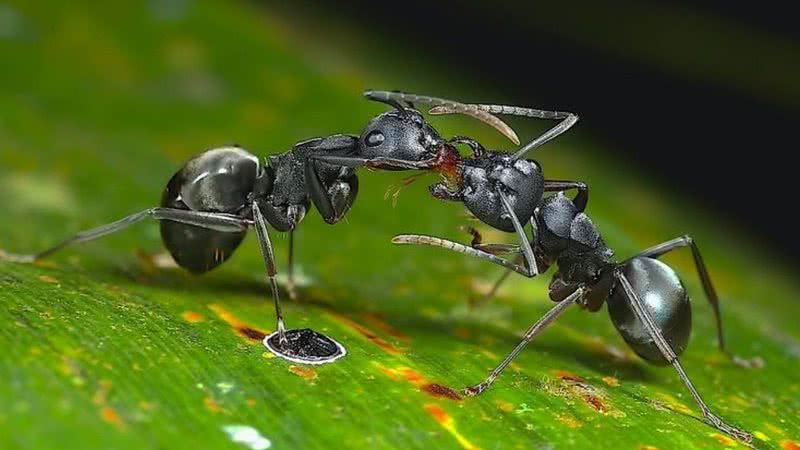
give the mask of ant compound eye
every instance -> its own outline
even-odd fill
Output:
[[[372,147],[378,146],[384,142],[385,138],[383,134],[380,131],[376,130],[371,132],[370,132],[366,138],[366,142],[367,146]]]

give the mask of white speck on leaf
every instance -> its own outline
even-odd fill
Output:
[[[260,434],[260,432],[252,427],[244,425],[225,425],[222,429],[231,439],[234,442],[242,444],[253,450],[264,450],[268,449],[272,446],[271,441]]]

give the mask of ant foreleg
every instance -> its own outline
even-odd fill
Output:
[[[248,220],[229,214],[204,212],[160,207],[155,207],[128,216],[120,220],[78,233],[68,238],[56,245],[40,252],[32,254],[13,254],[0,250],[0,259],[20,263],[32,263],[44,258],[70,245],[91,241],[122,230],[147,218],[151,218],[176,222],[222,232],[240,232],[247,229],[252,223]]]
[[[538,269],[537,261],[529,240],[511,204],[509,199],[502,191],[498,190],[497,192],[511,221],[520,241],[520,246],[527,266],[531,274],[530,277],[534,277],[540,273]],[[536,225],[535,221],[530,221],[534,238],[536,234]]]
[[[624,290],[631,307],[637,317],[644,325],[659,350],[667,361],[671,363],[684,383],[703,413],[703,417],[705,422],[723,432],[746,443],[752,442],[752,437],[749,433],[727,424],[708,407],[686,374],[677,356],[657,327],[651,315],[639,297],[622,271],[618,269],[614,273],[614,277]]]
[[[552,308],[540,319],[527,330],[523,338],[519,343],[496,368],[492,370],[486,379],[477,385],[471,386],[464,389],[464,394],[468,396],[475,396],[480,394],[488,388],[502,372],[535,337],[550,324],[556,320],[560,314],[564,312],[568,307],[580,301],[585,292],[585,288],[581,286],[570,295],[562,301],[558,303]]]
[[[689,247],[691,250],[696,269],[706,295],[707,300],[711,304],[716,323],[718,346],[721,352],[730,358],[733,362],[741,367],[748,368],[762,368],[765,362],[759,357],[750,358],[750,359],[740,357],[727,350],[724,339],[719,298],[712,283],[710,275],[703,260],[699,248],[690,235],[684,235],[647,249],[637,255],[656,259],[669,252],[684,247]]]
[[[287,342],[285,335],[285,325],[280,304],[279,293],[276,278],[277,273],[274,261],[274,254],[267,227],[267,222],[258,205],[258,202],[253,202],[252,208],[256,231],[261,252],[267,271],[267,277],[272,291],[276,315],[277,330],[280,344],[284,346]]]
[[[294,301],[297,297],[294,276],[294,231],[293,229],[288,232],[288,251],[287,274],[287,282],[286,286],[289,297]]]

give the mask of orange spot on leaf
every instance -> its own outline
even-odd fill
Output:
[[[607,385],[611,387],[618,387],[620,383],[618,379],[614,377],[608,376],[602,378],[602,381]]]
[[[400,340],[404,341],[408,341],[410,338],[406,335],[384,321],[382,317],[376,314],[372,313],[367,313],[362,315],[365,320],[375,327],[388,334]]]
[[[788,440],[782,440],[780,443],[782,449],[785,450],[800,450],[800,444],[794,441]]]
[[[432,416],[434,420],[452,436],[454,437],[461,447],[467,450],[478,450],[478,447],[474,446],[471,442],[458,431],[456,427],[455,422],[449,414],[436,404],[425,404],[424,409]]]
[[[228,311],[218,304],[211,304],[207,307],[212,310],[217,316],[233,328],[236,333],[252,342],[261,342],[269,333],[253,327],[237,318],[234,314]]]
[[[113,425],[120,429],[124,427],[124,423],[119,415],[116,410],[110,407],[106,406],[101,409],[101,416],[104,421]]]
[[[551,372],[557,377],[563,380],[567,381],[582,382],[586,382],[583,378],[578,375],[568,371],[558,370]]]
[[[186,321],[192,323],[202,322],[205,318],[200,314],[196,312],[192,311],[187,311],[183,313],[182,314],[182,318]]]
[[[458,392],[451,388],[437,383],[433,383],[417,372],[410,368],[406,367],[402,367],[395,369],[388,368],[380,364],[376,364],[379,370],[391,378],[396,381],[404,380],[412,384],[418,388],[423,392],[433,397],[442,398],[459,401],[463,399]]]
[[[312,380],[316,379],[318,375],[316,371],[310,368],[302,366],[290,365],[288,369],[290,372],[307,380]]]
[[[435,404],[425,404],[424,407],[427,412],[440,424],[447,424],[453,421],[452,419],[442,408]]]
[[[568,427],[573,429],[580,428],[583,424],[571,415],[559,415],[557,418],[560,422]]]
[[[59,282],[56,278],[46,275],[42,275],[38,277],[40,281],[51,284],[56,284]]]
[[[203,399],[205,408],[210,412],[214,413],[214,414],[222,412],[222,413],[229,413],[219,405],[219,403],[212,397],[208,396]]]
[[[374,332],[368,328],[342,315],[333,313],[329,313],[329,316],[335,320],[353,329],[375,345],[382,349],[386,353],[394,355],[398,355],[403,353],[403,351],[380,337]]]
[[[512,411],[513,411],[513,406],[511,403],[501,400],[496,400],[495,403],[497,405],[498,409],[504,412],[508,413]]]
[[[729,437],[725,435],[718,433],[712,433],[710,436],[714,438],[719,441],[722,445],[729,446],[734,446],[736,445],[736,441]]]

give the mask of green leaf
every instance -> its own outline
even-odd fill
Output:
[[[443,235],[464,241],[462,207],[430,199],[422,180],[402,191],[395,208],[383,195],[405,175],[363,171],[359,197],[347,220],[331,228],[311,213],[296,238],[303,283],[298,301],[284,301],[290,327],[311,327],[339,339],[350,353],[335,364],[307,368],[272,357],[254,337],[273,329],[274,316],[256,243],[250,235],[230,263],[199,279],[170,266],[163,256],[156,223],[143,223],[120,234],[70,250],[34,266],[0,262],[0,448],[266,448],[607,448],[711,448],[737,445],[703,424],[689,394],[671,369],[652,367],[632,356],[604,313],[568,312],[525,351],[489,391],[477,398],[456,399],[450,390],[480,381],[549,307],[546,276],[532,280],[515,276],[489,305],[471,311],[467,304],[501,273],[495,267],[440,250],[391,246],[390,236],[404,231]],[[235,141],[261,155],[285,151],[295,142],[312,136],[357,131],[382,107],[360,99],[363,87],[401,88],[457,98],[496,98],[412,52],[331,19],[265,11],[248,3],[172,1],[122,5],[17,2],[0,8],[8,33],[0,34],[0,193],[3,199],[0,247],[18,252],[42,249],[73,233],[155,205],[167,180],[191,154]],[[676,198],[673,186],[654,186],[622,161],[612,159],[578,127],[537,154],[550,177],[583,179],[593,187],[589,212],[621,257],[687,232],[699,242],[720,293],[729,346],[741,355],[764,357],[766,368],[748,371],[736,367],[714,349],[714,322],[687,253],[668,257],[695,296],[695,327],[691,345],[682,358],[690,377],[715,411],[731,422],[755,433],[758,448],[791,448],[800,438],[800,405],[797,283],[793,274],[728,225],[702,211],[702,198]],[[507,146],[485,126],[465,119],[436,118],[444,134],[470,134],[493,146]],[[523,139],[543,127],[514,121]],[[286,238],[273,236],[284,269]],[[487,241],[505,241],[510,237],[484,229]],[[408,79],[403,61],[415,61]]]

